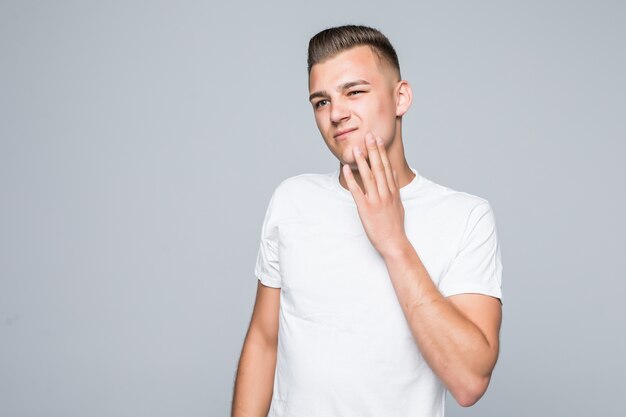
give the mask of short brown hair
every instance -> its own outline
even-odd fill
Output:
[[[370,47],[380,60],[387,63],[398,72],[400,78],[400,70],[399,61],[395,50],[386,36],[376,29],[367,26],[357,25],[345,25],[343,26],[333,27],[323,30],[312,37],[309,42],[308,53],[308,71],[309,75],[314,64],[320,63],[346,50],[357,46],[366,45]]]

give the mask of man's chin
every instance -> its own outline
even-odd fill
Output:
[[[344,152],[343,157],[341,160],[342,164],[346,164],[350,165],[353,170],[357,170],[358,169],[358,165],[356,160],[352,152],[352,147]],[[369,159],[367,154],[365,154],[365,159],[369,164]]]
[[[348,165],[353,169],[357,169],[357,164],[351,149],[343,153],[341,160],[340,158],[340,162],[344,165],[346,164]]]

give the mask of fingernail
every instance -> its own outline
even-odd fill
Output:
[[[372,143],[374,143],[374,139],[371,135],[367,135],[366,137],[366,141],[371,144]]]
[[[377,138],[376,140],[378,144],[383,144],[383,141],[381,137],[377,137]]]
[[[361,149],[357,146],[355,147],[355,151],[357,154],[361,154],[362,153]]]

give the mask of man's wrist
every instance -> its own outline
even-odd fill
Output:
[[[381,252],[381,254],[385,262],[385,263],[392,262],[396,263],[410,260],[412,256],[417,255],[416,251],[406,235],[399,239],[391,245],[389,245],[387,249]]]

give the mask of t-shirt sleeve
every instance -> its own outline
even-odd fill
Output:
[[[502,299],[501,285],[502,273],[501,257],[494,214],[489,202],[485,202],[476,206],[470,211],[461,243],[457,252],[447,272],[440,281],[439,289],[445,297],[463,293],[480,293]]]
[[[254,272],[255,276],[265,285],[270,287],[277,288],[281,288],[281,280],[279,258],[279,244],[278,240],[279,236],[278,229],[278,216],[276,204],[276,191],[274,191],[267,207],[261,231],[260,242]]]

